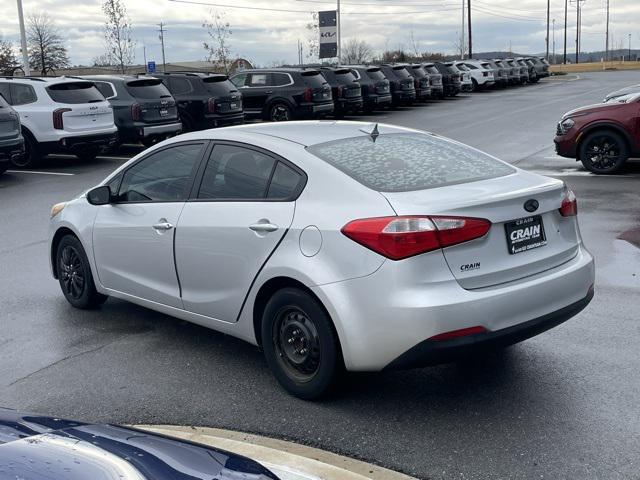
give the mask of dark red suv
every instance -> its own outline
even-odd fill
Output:
[[[620,170],[629,157],[640,156],[640,93],[634,93],[613,99],[605,103],[587,106],[573,110],[565,114],[557,126],[556,136],[554,140],[557,153],[563,157],[574,158],[581,161],[586,169],[597,174],[609,174]]]

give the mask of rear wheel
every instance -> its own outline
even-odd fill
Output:
[[[614,173],[622,168],[629,156],[627,143],[621,135],[612,131],[597,131],[590,134],[585,138],[580,147],[580,158],[583,165],[587,170],[597,174],[609,174]]]
[[[148,148],[158,143],[158,142],[162,140],[158,137],[153,137],[149,138],[144,138],[140,140],[140,141],[144,146]]]
[[[41,156],[37,143],[31,134],[25,131],[23,133],[25,144],[25,150],[24,154],[12,158],[11,163],[18,168],[33,168],[40,162]]]
[[[333,386],[342,368],[339,342],[330,319],[320,304],[310,294],[295,288],[285,288],[275,293],[266,306],[263,314],[261,331],[262,345],[267,362],[274,375],[283,388],[296,397],[309,400],[317,398],[327,393]]]
[[[291,109],[286,103],[278,102],[270,106],[269,111],[268,120],[275,122],[284,121],[288,121],[292,119],[292,114]]]
[[[56,266],[59,282],[63,293],[68,302],[75,307],[81,309],[90,309],[95,308],[104,303],[108,297],[97,292],[87,257],[80,241],[74,235],[66,235],[60,240],[56,252]]]

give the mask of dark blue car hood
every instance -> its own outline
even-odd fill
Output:
[[[251,459],[210,447],[121,426],[89,424],[23,413],[0,408],[0,480],[19,478],[25,480],[196,480],[278,480],[274,474]]]

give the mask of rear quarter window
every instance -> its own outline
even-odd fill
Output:
[[[374,143],[369,136],[361,136],[323,143],[307,147],[307,151],[325,161],[367,187],[379,192],[401,192],[421,190],[494,178],[510,174],[515,171],[512,167],[488,155],[458,143],[426,134],[407,133],[380,135]]]
[[[91,82],[69,82],[50,85],[46,90],[53,101],[58,103],[73,104],[93,103],[105,101],[104,97],[100,92]]]

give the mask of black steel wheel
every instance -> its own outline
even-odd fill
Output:
[[[619,134],[615,132],[607,130],[592,132],[583,141],[580,147],[580,159],[586,169],[597,174],[609,174],[614,173],[621,169],[628,158],[628,148],[625,139]]]
[[[85,309],[95,308],[103,303],[108,297],[97,292],[95,286],[87,257],[80,241],[74,236],[69,234],[64,236],[58,244],[56,252],[56,270],[61,289],[68,302],[76,308]]]
[[[315,298],[306,292],[295,288],[284,288],[274,294],[265,307],[262,318],[261,335],[262,345],[267,363],[278,381],[290,394],[308,400],[317,398],[327,393],[333,386],[343,367],[338,338],[330,318],[324,309]]]
[[[287,121],[292,120],[292,113],[290,107],[284,103],[279,102],[272,105],[269,110],[269,120],[274,122]]]

